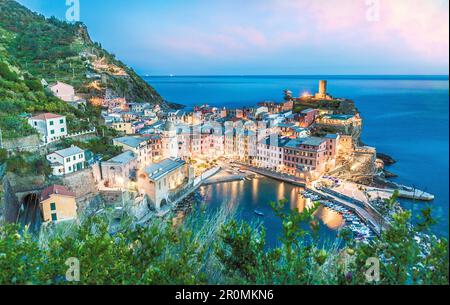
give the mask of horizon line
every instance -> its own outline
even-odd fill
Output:
[[[235,77],[270,76],[290,76],[313,77],[321,77],[325,76],[332,77],[339,77],[372,76],[370,77],[377,76],[400,77],[445,77],[449,78],[449,74],[178,74],[142,74],[141,72],[140,76],[149,77]]]

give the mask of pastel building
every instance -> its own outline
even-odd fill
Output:
[[[74,87],[68,84],[59,81],[54,84],[49,85],[48,87],[55,96],[64,101],[68,102],[72,102],[76,100],[77,98],[75,94],[75,92]]]
[[[85,151],[75,145],[66,149],[56,151],[47,155],[47,160],[49,161],[53,171],[53,175],[57,176],[61,176],[73,173],[85,169]]]
[[[60,99],[68,103],[72,106],[76,108],[81,105],[86,105],[86,100],[76,95],[75,92],[74,87],[68,84],[59,81],[54,84],[49,85],[48,87],[53,94],[54,95]]]
[[[319,174],[324,172],[326,163],[328,159],[327,154],[327,140],[323,138],[313,137],[307,137],[309,138],[298,139],[294,139],[288,142],[284,147],[284,163],[286,172],[301,178],[305,178]]]
[[[116,156],[109,160],[101,163],[100,170],[101,179],[103,182],[104,186],[112,188],[129,188],[131,182],[135,180],[136,176],[136,171],[138,164],[138,159],[136,155],[131,151],[126,151],[121,154]]]
[[[68,190],[66,187],[58,185],[53,185],[46,188],[41,192],[40,199],[40,206],[42,213],[44,223],[49,222],[56,222],[60,221],[76,219],[77,217],[77,206],[75,198],[75,193]]]
[[[29,125],[36,129],[41,136],[41,140],[46,144],[63,139],[65,137],[68,135],[66,117],[61,115],[49,113],[45,113],[31,117],[28,121]]]
[[[170,195],[177,191],[179,188],[187,183],[188,175],[188,166],[184,160],[177,158],[170,158],[149,166],[139,173],[138,177],[139,185],[139,189],[142,193],[146,194],[157,210],[158,210],[170,203]]]
[[[135,130],[132,122],[115,122],[113,123],[112,124],[112,128],[118,131],[127,135],[130,135],[135,134]]]
[[[151,149],[148,142],[148,137],[144,136],[126,136],[122,137],[113,139],[113,144],[116,146],[122,147],[124,151],[130,151],[134,153],[137,157],[138,163],[138,167],[143,167],[148,165],[153,162],[153,157]]]
[[[255,165],[259,167],[277,171],[281,171],[284,167],[284,147],[290,140],[289,138],[277,135],[278,134],[272,134],[258,142],[257,151],[257,157],[255,163]]]

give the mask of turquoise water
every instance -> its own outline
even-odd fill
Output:
[[[435,195],[435,200],[429,204],[433,207],[434,215],[440,222],[434,229],[437,234],[448,237],[449,227],[449,150],[449,82],[447,76],[225,76],[187,77],[147,77],[146,79],[165,99],[191,107],[198,104],[233,107],[250,106],[265,100],[282,101],[284,89],[290,89],[296,96],[304,92],[316,92],[319,79],[328,79],[328,91],[332,96],[349,98],[354,100],[364,120],[364,130],[362,138],[366,144],[377,147],[378,151],[388,154],[399,161],[388,169],[400,176],[395,181],[419,188]],[[240,195],[244,218],[252,219],[258,216],[253,215],[254,205],[266,200],[260,196],[257,203],[251,196]],[[403,200],[402,204],[416,214],[428,203]],[[251,182],[240,189],[245,194],[251,194],[252,190]],[[267,201],[274,200],[278,191],[274,191],[266,193]],[[211,186],[208,191],[217,195],[221,186]],[[266,187],[278,190],[278,182],[271,181]],[[273,226],[269,225],[271,231],[276,229],[276,221]],[[284,197],[290,198],[288,191]],[[326,236],[332,233],[324,232]],[[222,198],[211,199],[217,201]]]

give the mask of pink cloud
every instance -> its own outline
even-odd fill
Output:
[[[345,43],[351,46],[373,46],[403,52],[413,52],[420,58],[426,60],[438,59],[448,62],[449,40],[449,24],[448,1],[444,0],[343,0],[336,1],[322,0],[274,0],[269,7],[272,11],[286,18],[294,18],[297,22],[296,27],[300,28],[309,27],[309,42],[321,43],[325,39]]]
[[[449,37],[449,27],[448,0],[341,0],[337,1],[325,0],[274,0],[253,2],[248,5],[253,7],[249,10],[252,15],[250,20],[247,13],[235,14],[230,9],[219,12],[220,18],[210,27],[203,26],[201,22],[188,28],[173,27],[159,43],[170,52],[185,53],[195,56],[204,56],[216,58],[249,58],[257,53],[262,54],[275,53],[289,48],[301,51],[304,46],[321,49],[346,48],[362,53],[370,52],[382,55],[401,58],[405,55],[423,62],[448,63]],[[374,16],[380,19],[370,18]]]

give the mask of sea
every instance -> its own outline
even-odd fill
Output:
[[[438,222],[433,228],[435,234],[449,238],[449,81],[448,76],[404,76],[362,75],[344,76],[321,75],[319,76],[151,76],[143,78],[168,101],[183,104],[189,109],[196,105],[206,104],[218,107],[235,107],[252,106],[263,101],[283,101],[283,90],[289,89],[297,96],[307,93],[315,93],[318,89],[318,82],[323,79],[328,81],[328,93],[335,97],[353,99],[364,121],[362,140],[365,144],[376,147],[378,151],[390,155],[398,162],[386,169],[398,175],[393,181],[418,188],[435,195],[434,202],[414,202],[410,200],[400,200],[403,207],[412,211],[414,220],[425,206],[432,206],[433,215]],[[200,191],[204,203],[212,212],[226,205],[236,208],[235,217],[264,226],[268,245],[276,245],[281,232],[281,222],[272,211],[269,202],[285,198],[288,202],[287,208],[302,210],[307,203],[297,193],[302,190],[289,184],[265,178],[252,181],[233,182],[202,187]],[[339,215],[324,208],[320,213],[320,239],[326,242],[334,242],[342,220]],[[260,217],[254,213],[255,209],[262,211],[266,217]]]

